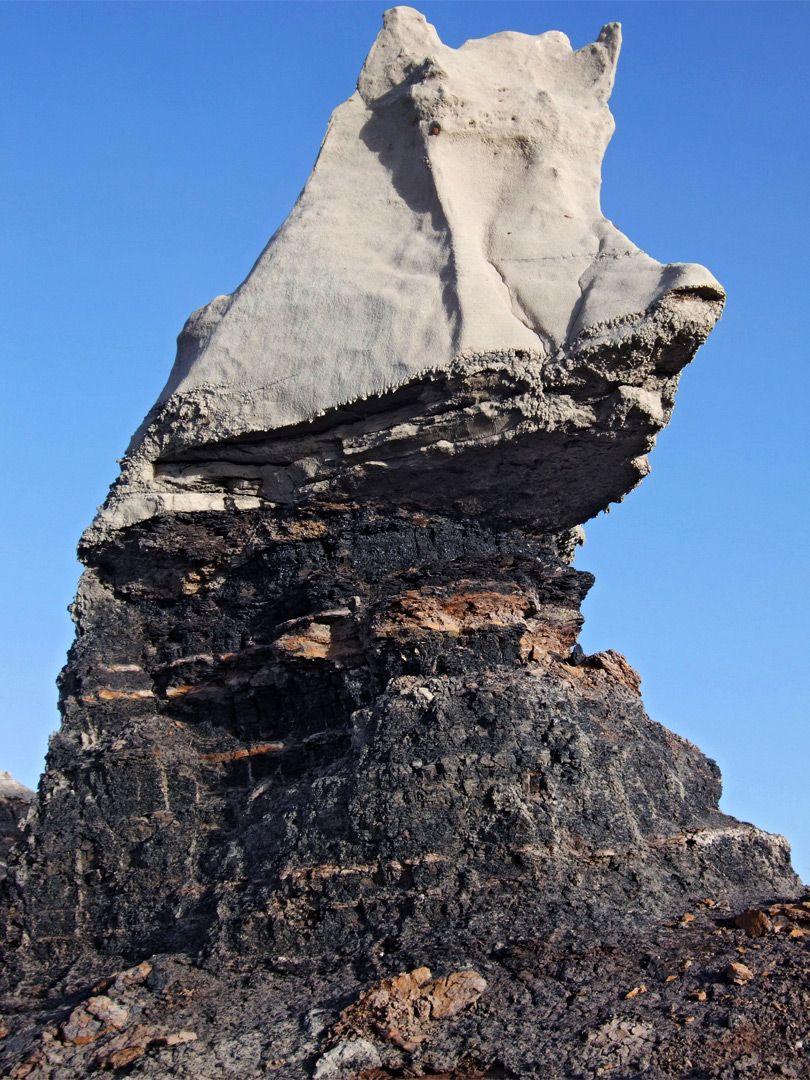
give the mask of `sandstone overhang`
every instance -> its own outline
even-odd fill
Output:
[[[357,91],[334,112],[311,177],[294,207],[235,294],[216,298],[191,316],[179,338],[177,358],[165,388],[131,444],[123,469],[96,524],[102,532],[159,514],[343,500],[469,514],[485,507],[516,522],[558,532],[579,525],[631,490],[648,471],[647,454],[671,413],[679,373],[705,339],[722,310],[723,290],[708,270],[695,264],[662,264],[645,254],[603,216],[600,206],[601,162],[614,127],[608,104],[622,35],[617,24],[607,24],[593,43],[574,51],[564,33],[502,33],[450,49],[415,9],[392,8],[359,76]]]

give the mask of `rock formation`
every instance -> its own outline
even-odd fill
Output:
[[[621,38],[614,23],[579,52],[560,34],[502,34],[450,50],[415,10],[389,11],[352,97],[334,113],[310,183],[242,286],[189,318],[168,385],[132,442],[119,478],[79,548],[86,569],[73,610],[78,633],[60,682],[63,721],[6,886],[9,1032],[3,1050],[12,1077],[69,1078],[111,1069],[137,1076],[221,1077],[574,1076],[688,1075],[696,1060],[720,1074],[743,1037],[693,1047],[681,1004],[719,1029],[765,969],[740,962],[740,936],[766,932],[775,964],[800,963],[810,908],[802,905],[786,842],[719,812],[720,772],[699,750],[646,717],[635,672],[615,651],[586,656],[576,642],[591,575],[570,567],[583,522],[629,492],[647,472],[647,453],[671,414],[679,375],[721,314],[723,290],[702,266],[656,264],[614,228],[599,211],[600,162],[613,127],[607,105]],[[759,1027],[746,1044],[753,1055],[766,1036],[790,1069],[792,1028],[778,1028],[786,989],[756,999]]]
[[[22,822],[26,815],[34,798],[34,793],[14,779],[9,772],[0,771],[0,880],[6,877],[6,860],[10,850],[20,835]]]

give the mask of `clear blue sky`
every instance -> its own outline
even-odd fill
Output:
[[[810,726],[808,722],[808,348],[808,142],[810,4],[773,2],[455,2],[421,5],[448,45],[502,30],[566,31],[576,48],[595,39],[603,22],[621,20],[625,39],[612,106],[618,127],[604,166],[603,208],[628,236],[659,260],[704,262],[728,289],[726,316],[684,377],[673,422],[652,457],[653,473],[621,506],[587,526],[588,541],[576,564],[596,573],[583,641],[586,650],[617,647],[641,673],[648,712],[717,758],[725,777],[724,809],[790,838],[799,874],[810,879]],[[289,3],[8,3],[0,7],[0,82],[2,86],[3,208],[0,340],[4,394],[3,595],[0,766],[35,786],[48,734],[57,726],[55,679],[73,634],[66,612],[78,577],[74,546],[116,474],[115,462],[164,383],[173,358],[175,337],[191,310],[238,285],[308,178],[331,109],[350,94],[362,61],[380,25],[382,2]]]

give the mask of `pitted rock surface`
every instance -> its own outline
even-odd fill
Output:
[[[708,898],[727,914],[797,893],[786,842],[720,813],[718,768],[691,745],[646,717],[633,668],[615,651],[586,656],[576,649],[580,604],[593,579],[559,557],[569,543],[483,523],[334,507],[331,512],[196,514],[159,518],[118,532],[115,542],[82,549],[86,570],[74,610],[78,635],[61,682],[64,726],[53,740],[36,810],[11,863],[8,964],[14,986],[39,988],[59,1019],[47,1051],[72,1062],[63,1074],[31,1070],[34,1079],[125,1067],[144,1077],[183,1059],[197,1075],[260,1076],[268,1059],[286,1076],[396,1075],[412,1060],[448,1074],[470,1060],[520,1076],[547,1076],[534,1057],[505,1056],[503,1038],[513,1022],[491,995],[492,974],[516,942],[549,938],[586,951],[596,941],[647,934]],[[124,1020],[109,982],[84,991],[112,969],[160,965],[170,954],[236,1024],[233,1064],[212,1068],[218,1049],[190,999],[178,1018],[162,998],[148,997],[148,1019]],[[439,1016],[436,987],[455,980],[480,989],[452,1015]],[[616,1028],[599,1028],[587,1053],[597,1056],[627,1037],[623,1012]],[[249,1011],[268,998],[270,981],[284,999],[261,1022]],[[404,992],[404,1004],[387,1006],[370,989],[378,981]],[[425,968],[428,990],[404,988],[403,975]],[[30,1018],[20,1017],[19,1047],[32,1054]],[[309,1015],[324,1018],[317,1037],[306,1034]],[[194,1032],[198,1040],[169,1044],[177,1032]]]
[[[808,900],[766,907],[762,913],[775,923],[786,908],[794,913],[781,926],[753,939],[734,924],[725,905],[708,897],[676,919],[580,941],[555,933],[514,940],[479,958],[474,972],[445,959],[447,983],[456,973],[471,992],[453,1015],[436,1018],[418,1007],[424,968],[409,969],[410,955],[381,955],[365,969],[350,964],[321,966],[306,955],[259,963],[253,957],[197,963],[185,954],[162,955],[65,993],[23,985],[1,1000],[6,1019],[0,1052],[5,1074],[16,1080],[64,1080],[88,1076],[179,1077],[185,1080],[261,1077],[373,1080],[413,1076],[466,1080],[488,1077],[515,1080],[628,1080],[632,1078],[805,1078],[809,1077],[810,955],[807,944]],[[403,1016],[416,1039],[403,1049],[400,1029],[384,1022]],[[738,982],[728,971],[734,966],[747,968],[751,977]]]

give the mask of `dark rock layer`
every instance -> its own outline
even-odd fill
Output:
[[[27,814],[35,794],[23,785],[14,780],[8,772],[0,772],[0,881],[6,876],[6,863],[9,852],[20,837],[22,823]]]
[[[359,1076],[370,1067],[453,1069],[464,1058],[513,1070],[499,1075],[547,1076],[543,1056],[504,1055],[516,1019],[498,998],[517,977],[524,1025],[529,1023],[527,978],[508,968],[519,942],[556,942],[572,958],[626,936],[645,935],[707,898],[728,912],[797,892],[786,843],[720,813],[718,768],[691,745],[647,718],[636,673],[613,651],[586,657],[576,644],[581,604],[593,577],[567,565],[573,541],[449,517],[380,514],[343,504],[285,514],[263,510],[153,518],[81,552],[87,567],[74,610],[78,634],[60,683],[64,725],[53,739],[36,813],[14,860],[7,896],[12,980],[50,994],[38,1022],[68,1015],[97,978],[151,958],[215,997],[240,980],[238,1038],[256,1049],[254,1064],[217,1064],[215,1052],[177,1042],[171,1061],[192,1054],[177,1076],[263,1076],[267,1040],[278,1042],[278,1076],[309,1076],[321,1055],[320,1076]],[[452,1016],[422,1038],[390,1037],[391,1024],[342,1036],[324,1023],[377,980],[426,966],[440,976],[472,970],[493,986]],[[95,1004],[55,1039],[74,1063],[55,1073],[37,1065],[32,1078],[87,1075],[89,1067],[119,1068],[98,1055],[118,1029],[106,1004]],[[168,1045],[156,1034],[154,1046],[124,1064],[135,1075],[160,1075]],[[33,1019],[19,1017],[19,1040],[8,1042],[9,1061],[30,1052]],[[172,1009],[166,997],[148,998],[156,1022],[165,1028]],[[235,1003],[198,1011],[193,1026],[220,1009],[227,1028]]]
[[[751,939],[727,917],[727,910],[698,905],[682,919],[576,942],[566,935],[542,934],[510,942],[475,960],[487,987],[474,1003],[443,1019],[406,1014],[407,997],[393,1009],[384,959],[375,968],[320,964],[303,954],[285,963],[235,958],[198,964],[182,953],[151,958],[151,962],[76,989],[72,994],[22,991],[3,1000],[9,1030],[0,1050],[6,1076],[36,1080],[64,1080],[95,1075],[219,1080],[266,1076],[287,1080],[310,1076],[370,1079],[416,1076],[461,1080],[488,1077],[545,1080],[707,1078],[810,1077],[807,1033],[810,1028],[810,936],[798,933],[810,915],[805,903],[781,930]],[[395,1015],[401,1029],[372,1027],[375,1015]],[[402,1049],[402,1032],[410,1038],[411,1050]]]

